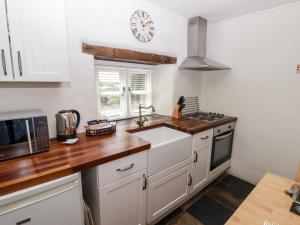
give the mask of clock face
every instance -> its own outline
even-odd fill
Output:
[[[154,24],[150,16],[147,12],[140,10],[138,10],[133,13],[133,14],[130,21],[131,29],[135,37],[140,41],[144,42],[148,42],[153,39],[154,33]]]

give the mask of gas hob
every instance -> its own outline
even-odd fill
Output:
[[[194,113],[183,115],[184,118],[188,118],[190,119],[202,121],[208,123],[214,123],[229,118],[223,114],[219,113],[209,112],[210,113],[203,112],[199,111],[201,112]]]

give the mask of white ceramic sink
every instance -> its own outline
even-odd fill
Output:
[[[182,132],[166,127],[160,127],[138,132],[133,134],[151,143],[151,148],[148,152],[148,176],[153,175],[192,156],[192,136],[186,133]]]

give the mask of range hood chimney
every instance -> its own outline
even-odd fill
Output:
[[[186,70],[208,71],[221,70],[230,70],[230,68],[207,58],[206,57],[206,50],[207,28],[207,20],[203,18],[199,17],[189,18],[188,23],[188,56],[183,62],[179,69]]]

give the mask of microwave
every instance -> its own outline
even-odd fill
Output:
[[[36,153],[46,151],[50,149],[50,145],[48,125],[47,116],[39,110],[35,110],[33,111],[28,111],[6,112],[0,112],[0,161],[17,157]]]

